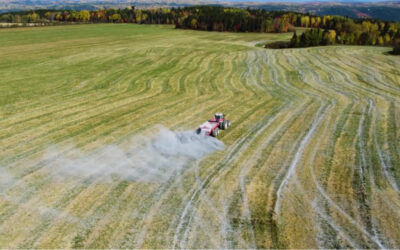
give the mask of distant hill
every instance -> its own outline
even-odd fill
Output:
[[[272,11],[273,10],[293,11],[306,13],[310,13],[318,15],[336,15],[347,16],[353,18],[372,18],[390,21],[395,21],[400,22],[400,1],[359,1],[355,0],[339,2],[320,1],[312,2],[304,2],[296,0],[289,0],[285,2],[259,1],[238,1],[234,0],[228,1],[202,0],[2,0],[0,3],[0,13],[5,12],[21,10],[42,9],[59,9],[92,10],[104,8],[119,8],[133,5],[140,8],[159,7],[177,7],[208,4],[248,8],[247,7],[261,8]]]
[[[267,10],[283,10],[301,12],[306,12],[318,15],[336,15],[347,16],[353,18],[372,18],[379,19],[387,21],[395,21],[400,22],[400,1],[395,2],[376,2],[372,3],[370,2],[336,3],[326,2],[304,3],[254,3],[254,5]],[[241,3],[240,6],[247,6],[247,3]]]

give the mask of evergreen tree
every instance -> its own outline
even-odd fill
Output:
[[[294,33],[291,39],[290,43],[290,47],[296,48],[300,46],[300,40],[297,35],[297,33],[295,30]]]
[[[399,55],[400,55],[400,39],[397,39],[394,43],[394,47],[392,53],[392,54]]]

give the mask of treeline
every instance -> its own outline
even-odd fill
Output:
[[[400,23],[392,22],[388,22],[372,19],[356,20],[344,17],[334,16],[323,16],[318,28],[307,29],[299,36],[295,31],[290,41],[291,42],[277,42],[265,45],[266,48],[298,48],[314,46],[335,45],[335,44],[348,45],[369,45],[390,46],[394,46],[393,54],[400,53],[398,47],[400,36]]]
[[[80,11],[70,10],[39,10],[23,12],[4,13],[0,15],[0,22],[17,23],[35,23],[58,22],[79,22],[102,23],[128,23],[151,24],[175,24],[175,19],[177,19],[177,12],[180,9],[170,9],[166,8],[141,10],[140,9],[136,9],[132,6],[131,8],[117,9],[104,9],[91,11],[85,10]]]
[[[80,11],[70,10],[40,10],[23,12],[5,13],[0,15],[0,22],[11,23],[41,23],[46,24],[91,22],[92,23],[127,23],[150,24],[174,24],[176,28],[216,31],[249,32],[287,32],[292,31],[294,26],[308,28],[300,35],[294,34],[290,43],[280,43],[275,47],[304,47],[337,44],[360,45],[393,45],[395,40],[400,37],[400,24],[371,19],[354,19],[337,16],[316,16],[300,13],[275,11],[269,12],[265,10],[232,8],[216,6],[201,6],[178,8],[137,9],[133,6],[129,8],[119,9],[84,10]]]
[[[364,20],[358,23],[350,19],[338,18],[337,22],[324,26],[325,30],[317,29],[306,30],[300,37],[295,33],[291,40],[291,47],[303,47],[323,45],[341,44],[350,45],[391,45],[396,38],[400,38],[400,23],[386,22],[374,20]]]
[[[253,9],[230,8],[217,6],[204,6],[177,8],[136,9],[132,6],[131,8],[117,9],[106,9],[90,11],[84,10],[80,11],[70,10],[40,10],[24,12],[5,13],[0,15],[0,22],[18,23],[81,22],[104,23],[102,22],[115,23],[163,24],[175,24],[177,28],[195,29],[199,30],[216,31],[251,32],[285,32],[292,31],[294,26],[319,28],[326,23],[326,18],[291,12],[283,12],[277,11],[269,12],[265,10]]]
[[[25,12],[5,13],[0,16],[0,22],[17,23],[29,23],[70,22],[112,23],[164,24],[175,24],[176,28],[204,30],[211,31],[255,32],[284,32],[293,31],[292,19],[302,14],[275,12],[268,12],[264,10],[249,9],[229,8],[214,6],[205,6],[176,8],[136,9],[132,6],[131,8],[117,9],[105,9],[92,11],[82,10],[83,11],[67,10],[62,11],[56,10],[40,10]]]
[[[378,45],[382,46],[387,45],[394,45],[395,41],[400,38],[400,23],[377,21],[379,20],[364,20],[356,21],[351,19],[340,17],[333,17],[322,27],[326,28],[324,30],[320,29],[311,29],[304,31],[300,36],[295,32],[289,43],[285,44],[279,47],[286,47],[295,48],[315,46],[333,45],[337,44],[348,45]],[[266,47],[272,47],[270,45]]]
[[[0,22],[15,23],[36,23],[63,22],[122,23],[157,24],[175,24],[177,28],[191,29],[213,31],[252,32],[286,32],[293,31],[293,26],[309,28],[322,28],[331,25],[335,20],[328,16],[321,17],[300,13],[276,11],[271,12],[259,9],[250,9],[232,8],[217,6],[201,6],[178,8],[170,8],[136,9],[132,6],[131,8],[117,9],[105,9],[89,11],[87,10],[78,11],[72,10],[39,10],[23,12],[5,13],[0,15]]]
[[[199,7],[188,7],[180,9],[182,12],[176,23],[176,27],[180,28],[211,31],[249,32],[284,32],[293,31],[294,27],[291,23],[294,13],[273,12],[257,9],[248,9],[230,8],[214,6],[201,6]]]

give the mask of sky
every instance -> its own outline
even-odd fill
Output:
[[[238,2],[248,1],[267,2],[295,2],[299,3],[306,2],[346,2],[350,3],[359,2],[384,2],[389,0],[342,0],[338,1],[332,0],[217,0],[219,1]],[[399,1],[400,3],[400,0],[393,0],[395,1]],[[135,0],[131,0],[133,1]]]

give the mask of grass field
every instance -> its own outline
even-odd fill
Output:
[[[218,248],[318,248],[400,248],[400,58],[385,54],[391,48],[346,46],[320,47],[302,49],[268,50],[254,46],[261,41],[288,39],[292,34],[250,34],[216,33],[176,30],[169,26],[103,25],[0,29],[0,248]],[[224,148],[194,159],[177,155],[177,163],[161,153],[156,156],[166,161],[157,169],[158,158],[151,161],[144,156],[153,154],[152,148],[143,148],[162,126],[168,135],[194,129],[217,111],[225,112],[233,125],[218,138],[225,144]],[[122,162],[140,161],[149,162],[146,174],[128,178],[124,174],[127,167]],[[105,167],[93,174],[76,169],[77,164],[95,171],[99,165]],[[174,168],[179,162],[180,168],[172,173],[168,167]],[[59,171],[70,166],[73,173]],[[119,166],[110,172],[106,167]]]

